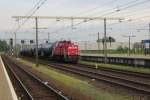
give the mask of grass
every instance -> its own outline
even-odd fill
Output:
[[[43,66],[45,65],[40,65],[39,67],[35,67],[35,64],[21,59],[18,59],[18,61],[27,65],[32,66],[32,68],[36,69],[35,70],[40,72],[52,78],[53,79],[57,80],[58,82],[62,83],[66,86],[74,90],[75,91],[83,93],[91,97],[92,99],[93,100],[131,100],[131,97],[125,98],[126,97],[119,94],[111,94],[103,90],[101,91],[97,89],[97,88],[90,84],[88,84],[88,82],[80,80],[70,76],[68,76],[64,74],[56,72],[55,70],[51,70],[45,67]]]
[[[120,65],[116,64],[118,65],[114,64],[107,64],[95,62],[84,61],[80,61],[81,64],[93,65],[98,67],[102,67],[109,68],[118,69],[130,71],[142,73],[146,73],[150,74],[150,68],[138,67],[130,66],[124,65]]]

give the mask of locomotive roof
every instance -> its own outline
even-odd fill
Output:
[[[59,41],[59,43],[71,43],[71,41],[63,40],[65,41]]]

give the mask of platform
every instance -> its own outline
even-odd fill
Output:
[[[130,56],[126,54],[126,55],[109,54],[107,55],[107,59],[106,59],[105,60],[105,56],[101,54],[82,54],[84,53],[80,54],[80,59],[83,60],[88,61],[101,62],[105,62],[107,60],[107,64],[108,63],[113,64],[122,64],[134,66],[137,67],[135,66],[144,67],[150,67],[150,57],[148,54],[147,56],[141,55],[130,55]]]
[[[130,55],[130,56],[127,54],[107,54],[108,57],[118,57],[127,58],[131,58],[144,59],[150,59],[150,55],[145,55],[147,56],[143,55]],[[79,54],[82,56],[93,56],[104,57],[104,54],[96,54],[84,53]]]
[[[15,92],[9,77],[3,63],[1,57],[0,58],[0,100],[18,100]]]

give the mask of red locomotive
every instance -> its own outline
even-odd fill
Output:
[[[54,59],[61,60],[62,60],[66,62],[77,62],[77,61],[79,57],[79,51],[78,46],[73,43],[70,42],[72,41],[61,41],[57,43],[56,43],[55,47],[54,45],[52,52],[53,50],[52,55],[52,56]]]
[[[64,41],[60,41],[53,43],[41,44],[38,50],[38,52],[39,56],[46,57],[50,57],[52,59],[59,61],[68,62],[77,63],[79,58],[79,50],[78,45],[75,44],[70,41],[66,41],[66,40]],[[26,49],[21,51],[20,54],[24,56],[35,56],[35,47],[32,47],[32,49]]]

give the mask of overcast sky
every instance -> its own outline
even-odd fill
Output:
[[[107,23],[107,30],[108,36],[113,36],[118,41],[123,41],[121,42],[128,41],[127,37],[126,39],[123,35],[133,35],[137,36],[132,40],[135,41],[140,41],[148,38],[148,25],[150,17],[150,0],[47,0],[45,3],[34,15],[45,16],[80,16],[99,17],[97,16],[106,17],[118,17],[125,18],[125,20],[121,22],[117,21],[119,20],[114,21],[108,20]],[[103,20],[96,20],[90,21],[73,27],[76,29],[72,29],[71,25],[71,21],[65,20],[56,21],[56,19],[52,20],[39,20],[39,27],[45,27],[49,29],[44,30],[40,30],[40,39],[47,39],[47,34],[49,31],[51,39],[51,40],[70,39],[74,40],[75,41],[95,41],[97,38],[97,33],[100,32],[100,37],[103,37]],[[18,25],[22,23],[22,21],[17,22],[16,20],[12,18],[12,16],[19,15],[26,15],[33,7],[39,0],[1,0],[0,3],[0,38],[3,39],[9,38],[13,37],[13,33],[18,26]],[[30,39],[35,38],[35,31],[36,30],[32,29],[35,25],[34,20],[29,20],[17,33],[17,38],[22,39]],[[81,22],[84,20],[75,20],[74,24]],[[146,30],[137,31],[137,29],[141,29],[141,28]]]

